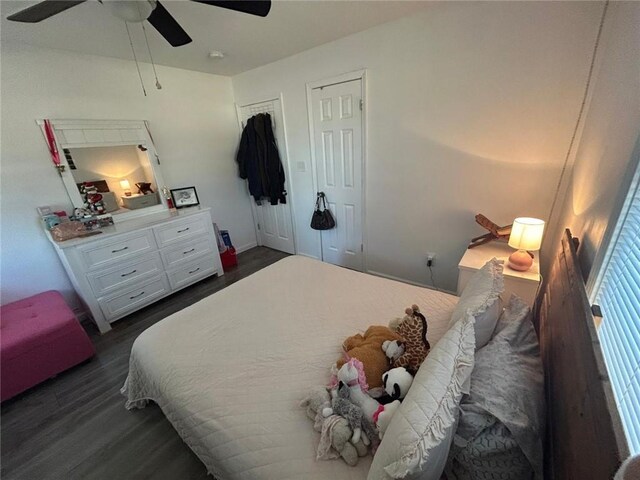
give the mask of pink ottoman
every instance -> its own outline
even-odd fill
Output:
[[[90,340],[59,292],[49,291],[12,303],[0,307],[0,355],[1,381],[0,400],[3,401],[95,355],[95,350]]]

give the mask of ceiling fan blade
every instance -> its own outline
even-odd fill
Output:
[[[85,2],[87,0],[46,0],[18,12],[7,17],[8,20],[12,21],[30,23],[37,23],[48,18],[64,11],[77,5]]]
[[[148,18],[149,23],[174,47],[182,46],[193,41],[186,32],[164,7],[157,1],[156,6],[151,14]]]
[[[271,8],[271,0],[192,0],[196,2],[224,8],[240,12],[263,17],[267,16]]]

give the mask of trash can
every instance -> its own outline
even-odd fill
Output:
[[[233,267],[237,266],[237,256],[236,251],[234,247],[230,247],[220,254],[220,256],[224,272],[225,271],[229,271]]]

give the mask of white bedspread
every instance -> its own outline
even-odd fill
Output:
[[[356,467],[349,467],[342,460],[316,461],[315,457],[319,436],[298,404],[310,386],[326,384],[330,366],[341,355],[341,343],[347,336],[363,331],[371,324],[386,324],[391,318],[403,315],[403,310],[414,302],[418,304],[429,322],[429,339],[433,346],[444,333],[458,297],[352,271],[303,257],[293,256],[282,260],[163,320],[142,333],[134,343],[130,360],[130,371],[122,392],[128,397],[127,407],[142,407],[148,399],[157,403],[183,439],[219,480],[240,479],[365,479],[372,457],[362,458]]]

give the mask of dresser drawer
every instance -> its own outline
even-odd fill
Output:
[[[96,297],[102,297],[112,292],[138,284],[146,279],[160,274],[164,270],[160,255],[156,252],[133,258],[131,260],[117,266],[97,272],[88,274],[87,279]]]
[[[167,268],[174,268],[191,261],[200,256],[205,255],[209,256],[218,255],[217,246],[214,252],[214,246],[213,237],[206,236],[191,240],[183,245],[169,247],[162,250],[161,253],[164,264]]]
[[[199,260],[181,266],[167,273],[171,287],[175,290],[183,287],[210,275],[216,271],[214,260],[210,257],[204,257]]]
[[[181,242],[191,237],[201,235],[210,231],[212,227],[211,220],[209,215],[197,215],[199,216],[190,217],[177,221],[171,222],[170,224],[154,228],[156,238],[159,247],[163,247]]]
[[[160,274],[146,283],[138,286],[134,289],[129,289],[126,293],[122,293],[107,299],[99,300],[100,306],[106,318],[110,320],[118,318],[128,313],[136,310],[147,304],[152,302],[170,292],[170,288],[165,274]]]
[[[132,234],[120,235],[101,242],[80,248],[80,254],[82,261],[87,269],[94,270],[108,266],[113,263],[146,253],[156,249],[154,237],[151,230],[143,230]]]

